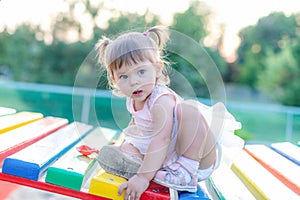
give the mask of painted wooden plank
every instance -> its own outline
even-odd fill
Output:
[[[300,167],[294,163],[279,154],[272,150],[268,147],[264,145],[260,145],[256,144],[258,145],[247,145],[245,146],[245,150],[252,156],[262,165],[267,169],[283,183],[292,190],[299,195],[300,195]]]
[[[12,154],[32,144],[55,131],[64,126],[67,125],[68,121],[69,120],[61,118],[53,117],[46,117],[39,120],[33,122],[12,130],[4,133],[5,134],[0,134],[0,161],[3,161],[3,159]]]
[[[63,187],[51,184],[41,181],[36,181],[24,178],[11,175],[2,173],[0,173],[0,180],[2,181],[9,182],[37,189],[55,193],[64,195],[72,197],[79,199],[90,200],[108,200],[108,198],[106,198],[90,194],[86,192],[78,191]]]
[[[176,190],[169,189],[168,187],[162,186],[152,181],[151,181],[149,186],[146,191],[142,194],[140,200],[171,200],[179,198]],[[173,195],[172,197],[170,193],[173,193]]]
[[[87,180],[88,180],[89,176],[93,170],[96,159],[97,154],[95,153],[88,156],[85,156],[78,152],[77,148],[83,146],[81,145],[86,145],[91,148],[95,149],[100,150],[102,146],[111,143],[113,139],[118,133],[118,131],[106,128],[101,128],[99,127],[94,129],[91,133],[84,138],[65,154],[60,158],[52,165],[48,168],[46,177],[45,181],[54,184],[62,186],[76,190],[80,190]]]
[[[217,194],[219,199],[224,200],[241,200],[239,199],[255,200],[255,198],[243,183],[229,167],[223,162],[222,161],[218,168],[214,171],[210,178],[209,177],[208,183],[212,189],[214,189]]]
[[[4,107],[0,107],[0,116],[12,114],[16,113],[16,110],[12,108]]]
[[[275,143],[271,144],[271,148],[288,159],[295,163],[299,166],[300,166],[300,148],[297,146],[289,142],[278,142],[280,143]]]
[[[124,199],[125,192],[123,190],[123,192],[119,197],[118,194],[118,189],[121,184],[126,181],[127,181],[125,178],[111,174],[106,172],[101,168],[100,168],[92,179],[90,184],[89,193],[92,194],[99,196],[105,197],[110,199],[119,200]],[[143,200],[168,200],[170,199],[169,188],[162,186],[151,181],[149,186],[147,190],[142,194],[140,199]]]
[[[9,199],[9,197],[15,190],[19,188],[19,185],[8,182],[2,181],[0,181],[0,198],[1,200],[5,200]]]
[[[299,196],[287,187],[279,180],[274,176],[266,169],[261,165],[251,156],[245,151],[241,151],[238,155],[232,164],[231,168],[237,175],[242,181],[249,190],[254,196],[255,198],[260,199],[276,199],[280,200],[285,199],[299,199]]]
[[[14,175],[33,180],[38,180],[39,178],[51,164],[64,154],[64,153],[70,149],[85,136],[91,132],[92,126],[77,122],[74,122],[68,125],[49,135],[35,143],[8,157],[4,161],[2,172],[8,174]]]
[[[211,198],[207,191],[206,190],[205,188],[204,190],[205,185],[202,186],[201,183],[204,183],[202,182],[200,183],[198,183],[197,187],[197,191],[195,192],[183,192],[185,191],[178,192],[179,194],[178,193],[179,200],[210,200]]]
[[[9,115],[1,116],[0,119],[0,134],[8,131],[19,127],[37,120],[43,118],[43,116],[41,113],[29,112],[20,112],[18,113]]]
[[[219,193],[219,190],[215,189],[217,187],[213,184],[214,183],[209,180],[212,178],[208,178],[205,182],[205,185],[211,198],[209,199],[218,200],[225,200],[225,199],[222,195],[222,193]]]

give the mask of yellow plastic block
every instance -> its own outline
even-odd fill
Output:
[[[126,181],[128,181],[126,179],[106,172],[101,168],[100,168],[93,178],[92,178],[89,190],[89,193],[92,194],[99,196],[104,197],[115,200],[123,200],[124,198],[125,191],[124,190],[120,196],[118,194],[118,189],[121,184]]]

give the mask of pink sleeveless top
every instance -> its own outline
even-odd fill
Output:
[[[135,111],[134,107],[134,103],[132,99],[131,98],[127,98],[127,108],[130,113],[132,116],[134,123],[134,125],[132,125],[123,130],[123,131],[125,135],[125,140],[130,143],[132,144],[139,149],[142,154],[145,154],[148,146],[150,142],[153,135],[153,122],[151,118],[151,113],[150,111],[152,107],[158,98],[164,95],[172,95],[177,103],[181,98],[172,90],[166,86],[164,85],[156,85],[152,93],[144,106],[142,110]]]

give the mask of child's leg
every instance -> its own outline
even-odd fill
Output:
[[[137,172],[142,162],[143,157],[142,154],[140,154],[139,150],[129,143],[123,142],[120,146],[108,145],[105,146],[101,148],[100,152],[97,159],[101,167],[106,171],[112,174],[115,174],[124,177],[128,179],[135,175]]]
[[[205,120],[199,109],[198,102],[190,100],[180,103],[177,107],[177,117],[179,126],[178,131],[176,146],[176,150],[179,156],[183,156],[192,160],[200,161],[200,168],[205,169],[211,167],[214,163],[216,159],[216,142],[212,133],[210,132]]]
[[[137,148],[130,143],[123,142],[120,146],[119,149],[123,152],[127,154],[133,156],[131,157],[141,158],[139,159],[143,160],[143,156]]]
[[[179,158],[177,161],[158,171],[155,176],[154,181],[166,186],[171,187],[177,190],[195,192],[197,189],[198,174],[199,162],[201,169],[211,168],[215,162],[216,158],[216,147],[213,134],[209,133],[208,127],[205,120],[200,111],[196,102],[194,101],[187,101],[177,105],[177,112],[178,130],[176,144],[175,148]]]

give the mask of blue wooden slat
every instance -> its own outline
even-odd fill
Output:
[[[38,180],[40,176],[49,166],[51,164],[60,157],[67,151],[71,148],[85,136],[91,132],[92,126],[77,122],[73,122],[72,124],[68,125],[35,143],[20,151],[6,158],[3,165],[2,172],[8,174],[17,176],[33,180]]]

